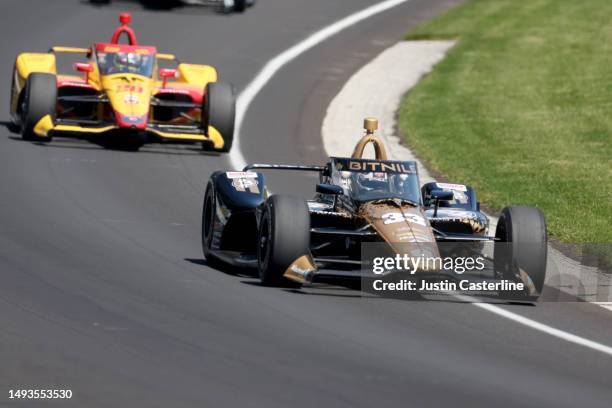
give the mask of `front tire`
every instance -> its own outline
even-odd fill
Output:
[[[224,141],[224,146],[219,150],[222,152],[229,152],[233,144],[235,121],[236,101],[235,92],[233,86],[229,84],[221,82],[207,84],[203,108],[202,125],[204,130],[208,135],[209,126],[214,127],[221,135]]]
[[[284,272],[298,258],[309,253],[310,247],[310,219],[308,209],[304,200],[296,197],[273,195],[265,203],[259,228],[257,254],[259,276],[262,283],[268,286],[284,286],[289,285],[291,281],[283,277]]]
[[[47,115],[50,115],[53,121],[55,119],[57,98],[57,84],[55,75],[46,73],[33,73],[28,76],[24,92],[23,102],[21,108],[21,133],[24,140],[49,142],[52,138],[51,135],[44,137],[37,135],[34,131],[36,124]]]
[[[527,274],[538,295],[527,295],[527,300],[537,300],[543,289],[546,274],[547,252],[547,228],[543,213],[538,208],[519,206],[515,207],[507,207],[503,209],[499,218],[495,235],[498,242],[495,244],[494,257],[495,270],[505,279],[513,281],[523,281],[520,277],[522,272]]]
[[[247,0],[235,0],[234,3],[234,11],[239,12],[243,12],[246,10],[247,6]]]

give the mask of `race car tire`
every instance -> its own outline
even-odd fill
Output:
[[[246,10],[247,6],[247,0],[235,0],[234,3],[234,11],[239,12],[243,12]]]
[[[236,102],[236,98],[234,88],[231,84],[220,82],[208,83],[204,100],[202,125],[205,132],[208,132],[208,127],[212,126],[220,133],[224,140],[224,146],[219,150],[222,152],[229,152],[232,146],[233,142],[235,122]],[[203,144],[203,148],[209,145]]]
[[[267,286],[296,286],[297,284],[283,277],[284,272],[298,258],[310,252],[310,217],[305,201],[300,198],[288,196],[273,195],[265,203],[259,228],[258,237],[257,256],[259,277],[262,283]]]
[[[494,266],[497,273],[504,279],[521,282],[518,278],[521,270],[527,273],[538,294],[529,296],[522,293],[506,293],[507,297],[535,301],[542,292],[546,273],[547,253],[547,228],[543,213],[537,208],[521,206],[504,207],[498,221],[495,235],[496,239],[494,254]]]
[[[44,117],[48,115],[55,119],[57,96],[57,92],[56,75],[47,73],[33,73],[28,76],[24,91],[25,92],[21,109],[22,137],[24,140],[48,142],[52,139],[51,135],[45,137],[41,137],[34,133],[34,128],[39,121]]]
[[[15,89],[16,83],[15,76],[16,78],[16,65],[15,63],[11,76],[11,91],[9,105],[12,109],[14,102],[14,98],[19,99],[20,95],[21,94],[17,94]],[[20,133],[21,129],[20,118],[15,117],[16,115],[11,114],[11,118],[7,126],[10,132],[15,133]],[[18,114],[20,101],[17,101],[17,112]]]
[[[203,253],[208,262],[210,260],[212,239],[213,238],[215,209],[215,193],[213,183],[209,182],[207,185],[203,203],[202,218],[202,229],[201,233]]]

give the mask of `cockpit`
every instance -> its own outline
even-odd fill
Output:
[[[354,201],[364,202],[388,199],[398,199],[410,202],[416,205],[421,204],[421,196],[416,163],[411,161],[400,161],[341,158],[332,158],[332,179],[334,183],[341,186]]]
[[[135,74],[147,77],[151,77],[154,69],[154,55],[150,55],[129,51],[110,52],[100,51],[96,51],[96,58],[101,75],[108,75],[124,73],[125,74]]]

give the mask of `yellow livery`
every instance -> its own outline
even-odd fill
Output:
[[[131,18],[128,13],[120,14],[121,26],[117,29],[109,43],[95,43],[89,48],[55,46],[46,53],[22,53],[16,58],[12,84],[10,110],[13,127],[20,130],[23,139],[46,142],[51,141],[54,135],[98,135],[100,139],[124,140],[137,147],[145,143],[162,141],[199,142],[204,149],[228,152],[232,146],[235,117],[235,93],[232,85],[218,81],[216,68],[206,65],[179,63],[173,55],[158,53],[155,47],[139,45],[134,32],[129,26]],[[66,54],[83,54],[83,62],[74,64],[74,73],[59,73],[57,59]],[[120,43],[121,37],[127,37],[127,43]]]

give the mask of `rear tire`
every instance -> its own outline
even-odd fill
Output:
[[[531,300],[537,300],[543,289],[546,274],[547,252],[547,228],[543,213],[538,208],[519,206],[514,207],[507,207],[503,209],[499,218],[495,235],[498,241],[507,245],[495,243],[494,260],[495,269],[503,279],[520,282],[519,276],[520,270],[524,271],[530,278],[537,292],[537,296],[527,296],[523,293],[521,298]],[[517,296],[513,292],[511,296]]]
[[[257,254],[259,276],[262,283],[267,286],[287,286],[293,282],[283,277],[284,272],[298,258],[310,252],[310,218],[307,206],[304,200],[296,197],[273,195],[265,203],[259,228]]]
[[[48,142],[52,139],[51,135],[44,137],[39,136],[34,132],[34,128],[39,121],[46,116],[50,115],[53,121],[55,119],[57,98],[57,88],[56,77],[54,74],[42,73],[33,73],[28,76],[24,91],[25,92],[21,109],[21,127],[22,137],[24,140]]]
[[[233,142],[235,122],[236,99],[234,89],[232,85],[221,82],[207,84],[203,108],[202,126],[204,131],[208,133],[208,127],[212,126],[220,133],[224,141],[224,146],[218,151],[225,152],[229,152],[232,146]]]

